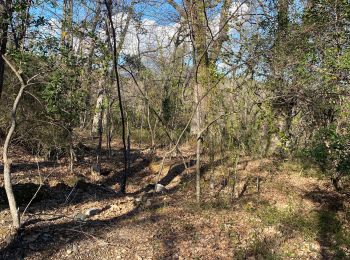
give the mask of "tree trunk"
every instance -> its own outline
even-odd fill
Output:
[[[199,84],[196,84],[195,95],[197,107],[196,116],[196,123],[197,137],[196,158],[196,199],[198,204],[200,203],[201,195],[200,182],[201,174],[200,170],[201,164],[201,147],[202,143],[201,128],[201,123],[202,119],[201,114],[201,107],[199,103],[200,101],[199,88]]]
[[[187,0],[187,9],[191,11],[191,20],[190,25],[192,29],[192,36],[193,47],[195,51],[195,62],[196,72],[195,76],[196,82],[194,93],[195,104],[197,105],[197,108],[200,113],[199,118],[195,117],[193,122],[191,126],[191,132],[195,135],[201,131],[201,123],[205,122],[204,118],[206,114],[205,111],[206,107],[205,100],[201,100],[201,98],[204,93],[204,89],[210,87],[208,86],[209,68],[209,60],[207,46],[207,37],[206,32],[207,30],[205,16],[205,7],[202,1],[197,1],[195,5],[190,5]]]
[[[4,174],[4,179],[5,189],[9,204],[11,214],[13,222],[13,225],[17,230],[20,226],[20,216],[17,207],[15,198],[12,187],[11,174],[11,161],[8,157],[8,152],[10,143],[13,135],[16,128],[16,114],[20,100],[27,85],[24,81],[22,76],[18,72],[12,64],[7,60],[6,60],[5,56],[1,56],[4,60],[9,66],[14,73],[15,73],[21,84],[21,87],[19,91],[13,104],[13,107],[11,113],[11,126],[7,134],[4,145],[3,150]]]
[[[121,87],[120,78],[118,70],[118,60],[119,54],[118,50],[120,51],[117,46],[116,37],[116,32],[115,27],[113,23],[112,10],[111,11],[112,6],[112,2],[105,0],[104,2],[107,10],[107,14],[112,33],[113,57],[113,67],[116,79],[117,88],[118,96],[118,100],[121,118],[122,126],[122,137],[123,145],[124,165],[124,169],[123,176],[121,182],[121,193],[125,194],[126,190],[126,185],[128,174],[128,158],[127,154],[126,133],[126,129],[124,110],[121,93]],[[129,20],[124,28],[122,35],[123,36],[120,40],[119,46],[122,46],[125,38],[124,32],[126,33],[130,21]],[[132,0],[132,5],[127,16],[131,16],[132,12],[132,7],[134,2]]]
[[[73,37],[72,33],[73,29],[73,0],[64,0],[63,3],[63,18],[62,25],[61,40],[62,46],[68,50],[69,51],[71,51],[73,47]]]
[[[155,140],[153,131],[151,123],[150,114],[150,107],[148,103],[148,100],[147,102],[147,121],[148,125],[151,138],[151,148],[154,149],[155,145]]]
[[[196,164],[196,195],[197,203],[200,203],[201,195],[200,182],[201,174],[200,170],[201,164],[201,148],[203,139],[202,138],[202,130],[201,128],[205,121],[206,112],[208,108],[205,101],[202,98],[205,88],[209,88],[208,84],[209,72],[209,60],[207,46],[207,39],[206,30],[207,32],[205,13],[206,12],[204,2],[200,1],[196,1],[194,5],[192,5],[186,0],[187,9],[191,11],[192,40],[194,45],[195,54],[196,78],[194,94],[195,103],[197,107],[196,116],[196,128],[192,130],[197,133],[197,142],[196,155],[197,159]]]
[[[110,158],[112,154],[111,141],[111,107],[112,105],[110,101],[110,97],[108,97],[107,100],[106,118],[105,133],[106,131],[106,144],[108,151],[108,157]]]
[[[141,113],[141,120],[140,133],[139,148],[141,148],[143,143],[143,129],[144,113]]]
[[[129,121],[127,118],[127,159],[128,163],[127,168],[130,169],[131,165],[131,133],[130,128]]]
[[[86,122],[91,120],[91,109],[90,111],[91,103],[91,91],[92,93],[91,82],[92,84],[91,74],[93,66],[93,56],[94,56],[97,39],[97,37],[92,37],[87,60],[83,75],[84,76],[83,85],[83,89],[86,89],[87,91],[85,102],[86,110],[84,113],[84,120],[81,128],[85,128],[86,124]],[[101,5],[99,1],[96,1],[96,7],[95,15],[93,21],[91,25],[91,32],[90,30],[91,35],[95,35],[96,33],[98,22],[100,21]]]
[[[201,173],[200,169],[201,165],[200,161],[201,159],[201,152],[202,138],[201,136],[197,136],[197,140],[196,155],[196,200],[198,204],[200,204],[201,198],[201,187],[200,185]]]
[[[72,129],[70,129],[69,138],[70,142],[69,140],[69,146],[70,160],[70,164],[69,169],[70,167],[70,173],[73,174],[74,166],[74,161],[76,156],[75,156],[73,140],[73,136]]]
[[[103,102],[105,97],[105,93],[103,89],[102,88],[102,79],[100,82],[100,90],[98,94],[97,101],[96,99],[95,113],[93,118],[92,129],[91,131],[93,135],[98,134],[99,134],[100,122],[102,122],[103,114]]]
[[[5,160],[5,153],[3,154],[4,166],[4,179],[5,189],[8,201],[13,222],[13,226],[16,228],[20,228],[20,216],[17,207],[15,198],[12,187],[11,174],[11,161],[6,158]]]
[[[11,6],[12,2],[11,0],[8,0],[4,1],[0,1],[0,99],[3,91],[4,79],[5,65],[5,61],[2,56],[6,54],[7,49],[8,33],[9,20],[11,15]]]

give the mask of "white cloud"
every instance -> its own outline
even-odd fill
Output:
[[[136,24],[135,21],[131,22],[125,40],[123,48],[123,53],[126,54],[135,55],[139,52],[159,51],[162,49],[167,53],[170,49],[172,40],[177,31],[178,24],[168,25],[159,25],[156,21],[149,19],[143,19],[140,24]],[[120,33],[117,37],[117,40],[119,40]]]
[[[237,23],[241,23],[248,19],[249,5],[246,3],[238,1],[235,1],[229,9],[228,18],[229,16],[230,20],[228,24],[230,25],[230,33],[234,33],[234,28]],[[220,13],[217,13],[209,22],[209,26],[214,36],[215,35],[216,35],[220,29]]]

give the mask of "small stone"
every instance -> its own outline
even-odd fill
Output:
[[[96,232],[95,231],[95,228],[91,227],[90,229],[89,227],[89,232],[92,233]]]
[[[157,183],[155,186],[155,192],[157,193],[166,191],[166,189],[164,185]]]
[[[87,216],[81,213],[79,213],[75,215],[74,218],[75,221],[85,221],[87,217]]]
[[[150,207],[152,204],[151,200],[149,199],[147,199],[145,205],[146,207]]]
[[[69,248],[66,252],[68,256],[69,255],[73,253],[74,252],[70,249]]]

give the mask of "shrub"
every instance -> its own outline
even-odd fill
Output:
[[[345,128],[341,130],[337,129],[335,125],[330,125],[330,126],[319,129],[314,136],[312,141],[311,146],[308,150],[308,155],[319,165],[321,169],[326,175],[331,177],[333,184],[338,191],[339,187],[339,182],[342,177],[350,174],[350,138],[349,129]]]

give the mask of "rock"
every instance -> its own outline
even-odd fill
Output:
[[[85,214],[79,213],[75,215],[74,218],[75,221],[85,221],[87,217]]]
[[[96,215],[101,212],[101,209],[97,208],[90,208],[85,211],[85,216],[90,217]]]
[[[139,207],[142,203],[143,201],[142,202],[142,197],[137,197],[137,199],[136,197],[133,203],[133,204],[135,207]]]
[[[156,193],[165,192],[166,190],[165,186],[161,184],[157,183],[155,186],[155,191]]]
[[[74,252],[70,249],[69,248],[66,252],[68,256],[69,255],[73,253]]]
[[[145,205],[146,207],[150,207],[152,203],[151,199],[147,199]]]
[[[95,231],[95,228],[91,227],[90,229],[89,227],[89,232],[92,233],[96,232]]]

